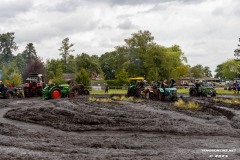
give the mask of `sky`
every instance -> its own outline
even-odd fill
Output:
[[[238,48],[240,33],[240,0],[0,0],[0,34],[8,32],[15,32],[15,41],[19,48],[14,54],[21,53],[28,43],[33,43],[39,56],[43,58],[43,60],[60,58],[59,51],[63,38],[69,37],[70,43],[74,43],[74,55],[83,53],[100,56],[106,52],[114,51],[114,47],[125,44],[124,39],[131,37],[131,34],[146,30],[150,31],[156,43],[163,46],[170,47],[175,44],[180,46],[188,60],[188,64],[192,66],[199,64],[205,66],[209,66],[212,71],[216,70],[216,66],[234,57],[234,50]]]

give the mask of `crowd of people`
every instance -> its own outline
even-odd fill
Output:
[[[175,87],[173,86],[177,83],[176,82],[174,79],[170,79],[169,84],[168,83],[167,79],[165,79],[165,80],[157,82],[156,81],[152,81],[150,85],[155,89],[159,88],[158,87],[162,88],[166,88],[171,87],[169,88]],[[137,82],[137,87],[140,88],[144,88],[146,84],[147,83],[143,80]]]
[[[240,90],[240,82],[239,81],[235,81],[232,86],[231,88],[234,92],[234,94],[239,94]]]

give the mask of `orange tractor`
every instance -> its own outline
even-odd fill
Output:
[[[26,82],[24,86],[24,93],[25,97],[42,96],[43,94],[43,89],[45,86],[45,84],[44,79],[42,74],[32,73],[30,73],[26,79]]]

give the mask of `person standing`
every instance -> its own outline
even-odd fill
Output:
[[[200,80],[196,80],[195,85],[197,92],[197,96],[199,96],[201,91],[200,90],[201,85],[199,81]]]
[[[105,93],[108,93],[109,87],[107,83],[105,86]]]
[[[236,82],[236,88],[237,94],[239,94],[240,88],[240,83],[238,82]]]

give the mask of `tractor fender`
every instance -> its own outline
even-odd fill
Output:
[[[162,88],[158,88],[158,90],[160,93],[164,93],[164,89]]]

